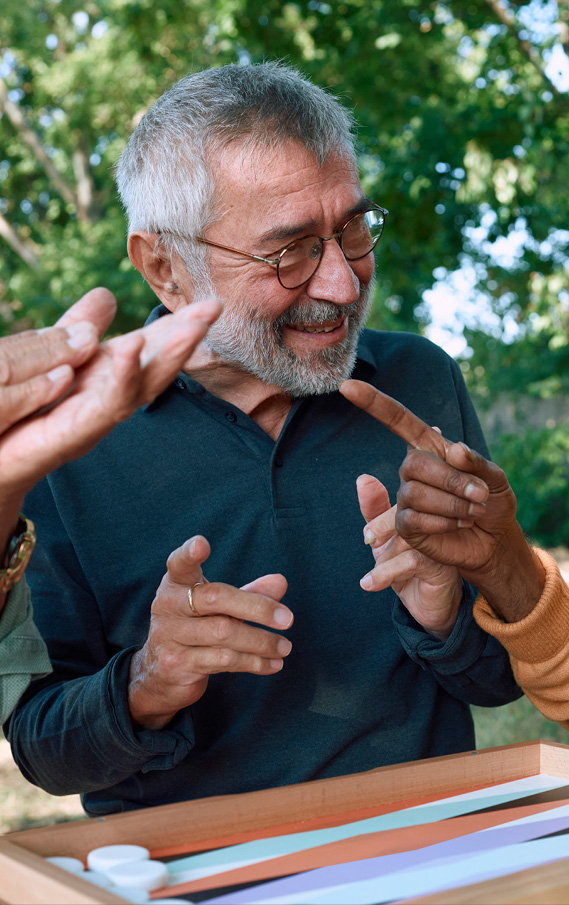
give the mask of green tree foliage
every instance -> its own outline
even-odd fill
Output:
[[[102,282],[118,295],[122,328],[138,323],[152,303],[152,296],[126,259],[124,223],[112,181],[112,165],[141,114],[171,83],[190,70],[246,59],[287,59],[356,108],[361,127],[362,174],[367,192],[391,211],[378,259],[376,325],[417,330],[427,321],[421,294],[442,274],[458,268],[466,254],[477,266],[481,285],[499,312],[512,311],[522,324],[531,323],[560,349],[567,326],[564,241],[568,202],[566,188],[569,119],[566,96],[558,92],[543,73],[548,45],[567,36],[567,7],[543,0],[501,6],[494,0],[434,0],[356,0],[335,4],[273,0],[161,0],[97,0],[3,0],[0,12],[1,77],[0,90],[0,271],[3,330],[48,322],[86,288]],[[525,222],[529,236],[523,258],[504,268],[489,251],[490,244]],[[534,20],[553,19],[544,32],[524,26],[529,11]]]
[[[569,546],[569,432],[566,428],[559,427],[551,429],[535,430],[519,434],[505,434],[498,439],[493,450],[495,460],[508,474],[518,502],[517,516],[527,534],[536,542],[545,546]]]

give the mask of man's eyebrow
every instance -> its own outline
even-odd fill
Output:
[[[259,237],[258,243],[279,242],[284,242],[291,241],[297,236],[303,234],[313,235],[317,234],[317,222],[312,218],[302,223],[288,226],[283,224],[273,228]],[[346,212],[342,219],[342,225],[355,215],[369,209],[374,204],[370,199],[364,196],[351,208]]]
[[[309,233],[316,229],[316,221],[311,219],[302,223],[291,226],[280,225],[273,228],[259,237],[259,243],[278,242],[282,241],[286,244],[287,240],[291,240],[302,233]]]

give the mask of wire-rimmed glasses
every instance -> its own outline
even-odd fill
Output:
[[[336,239],[347,261],[359,260],[372,252],[382,236],[387,210],[374,204],[367,210],[356,214],[349,218],[341,228],[328,237],[307,236],[293,241],[280,250],[275,258],[267,258],[230,247],[201,237],[196,237],[199,242],[259,261],[275,267],[279,283],[286,289],[298,288],[311,279],[320,264],[323,254],[324,242]]]

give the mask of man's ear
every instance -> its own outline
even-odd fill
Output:
[[[133,265],[142,275],[160,300],[171,312],[187,304],[190,300],[178,285],[172,273],[172,265],[170,260],[157,243],[158,235],[141,230],[137,230],[129,235],[127,247],[129,257]]]

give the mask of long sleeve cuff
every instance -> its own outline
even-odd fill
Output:
[[[506,623],[497,615],[483,596],[479,594],[474,605],[474,616],[479,626],[485,631],[500,641],[513,658],[528,663],[536,663],[550,659],[566,647],[569,636],[569,590],[554,559],[543,550],[534,549],[545,570],[545,586],[541,597],[532,611],[523,619],[513,623]]]
[[[134,649],[120,653],[114,660],[108,684],[109,705],[113,721],[107,724],[127,759],[132,758],[132,765],[138,760],[137,768],[144,772],[172,768],[189,753],[194,744],[194,736],[193,723],[189,709],[181,711],[167,727],[157,730],[143,730],[135,732],[133,728],[128,707],[127,691],[130,662]]]
[[[463,593],[456,623],[449,637],[444,641],[436,638],[425,631],[398,600],[393,611],[393,618],[403,647],[411,658],[424,668],[434,667],[438,673],[451,675],[463,672],[479,659],[487,641],[472,619],[472,605],[476,592],[472,585],[463,581]]]
[[[133,648],[117,653],[103,669],[92,675],[54,685],[47,685],[30,700],[22,704],[13,715],[8,734],[18,766],[29,780],[55,795],[82,793],[108,788],[138,773],[172,768],[188,754],[195,742],[190,707],[183,711],[164,729],[135,732],[131,723],[127,700],[128,677]],[[41,713],[49,715],[42,720]]]
[[[497,639],[509,653],[513,670],[519,685],[532,702],[547,718],[558,722],[569,729],[569,588],[563,579],[555,561],[543,551],[536,550],[546,574],[544,590],[540,599],[532,611],[525,618],[514,623],[505,623],[497,616],[481,594],[476,601],[474,611],[478,624]]]

